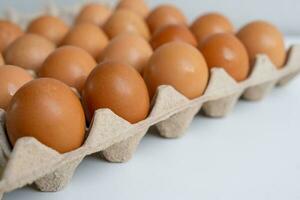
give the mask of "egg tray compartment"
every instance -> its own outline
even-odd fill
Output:
[[[96,111],[89,132],[87,139],[81,147],[69,153],[61,154],[50,148],[42,144],[32,137],[19,138],[12,151],[5,132],[5,112],[0,109],[0,163],[3,167],[2,178],[0,181],[0,195],[11,191],[29,184],[34,183],[40,191],[58,191],[65,187],[71,179],[77,167],[85,156],[98,152],[109,161],[114,162],[124,162],[129,160],[132,156],[144,135],[145,135],[150,126],[155,125],[161,136],[168,138],[176,138],[183,135],[195,116],[201,108],[206,115],[212,117],[222,117],[230,113],[236,103],[241,96],[247,100],[254,101],[259,100],[269,93],[275,85],[284,85],[297,75],[300,71],[300,46],[295,46],[291,48],[286,66],[278,70],[271,62],[267,56],[259,55],[254,66],[251,74],[247,80],[238,83],[234,80],[221,68],[215,68],[211,70],[211,76],[208,86],[204,95],[191,101],[170,86],[160,86],[152,104],[152,109],[147,119],[135,124],[131,124],[118,116],[108,109],[100,109]]]

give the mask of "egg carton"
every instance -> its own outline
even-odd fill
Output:
[[[210,79],[208,86],[204,95],[195,99],[190,100],[170,86],[160,86],[152,102],[151,111],[148,117],[144,120],[135,124],[131,124],[118,116],[108,109],[100,109],[96,111],[93,120],[87,133],[88,136],[83,145],[79,148],[71,152],[61,154],[50,148],[42,144],[37,140],[31,137],[25,137],[18,140],[13,149],[11,148],[5,132],[5,112],[0,109],[0,163],[3,167],[2,178],[0,181],[0,195],[32,183],[36,185],[39,190],[51,192],[58,191],[65,187],[71,179],[77,167],[85,156],[96,153],[100,154],[109,161],[114,162],[123,162],[127,161],[132,157],[138,146],[141,140],[151,126],[156,126],[161,136],[168,138],[175,138],[183,136],[196,114],[202,109],[203,113],[210,117],[222,117],[227,115],[234,107],[240,97],[250,101],[255,101],[260,100],[264,97],[276,86],[284,85],[297,75],[300,71],[300,46],[294,46],[290,49],[287,64],[281,69],[276,69],[267,56],[263,55],[258,55],[251,74],[248,79],[242,82],[237,82],[221,68],[212,68]]]
[[[36,185],[39,190],[43,191],[54,192],[63,189],[71,179],[77,167],[84,157],[94,153],[98,153],[107,160],[111,162],[123,162],[127,161],[132,157],[138,146],[141,140],[149,128],[154,125],[158,130],[161,136],[168,138],[174,138],[183,136],[186,130],[197,113],[202,110],[204,114],[210,117],[222,117],[228,115],[240,97],[252,101],[260,100],[270,92],[275,85],[281,86],[286,84],[300,72],[300,46],[295,46],[290,49],[287,64],[282,69],[278,70],[265,55],[258,55],[251,74],[247,80],[238,83],[234,80],[221,68],[216,68],[212,69],[209,83],[204,95],[191,101],[170,86],[163,86],[159,87],[156,95],[153,99],[150,113],[147,119],[135,124],[131,124],[118,116],[108,109],[101,109],[96,111],[93,121],[87,133],[88,136],[83,146],[69,153],[60,154],[54,150],[42,144],[34,138],[22,138],[18,140],[13,149],[12,149],[7,137],[5,127],[5,111],[0,109],[0,164],[3,168],[0,171],[1,178],[0,183],[0,199],[3,194],[32,183]],[[13,9],[8,9],[4,17],[25,27],[28,22],[35,17],[41,14],[48,14],[61,17],[71,25],[73,22],[74,16],[78,13],[79,9],[86,0],[82,3],[64,8],[58,8],[54,3],[49,3],[42,12],[27,15],[23,13],[21,14]],[[110,7],[117,1],[110,1]],[[99,2],[106,3],[109,1],[104,0]]]

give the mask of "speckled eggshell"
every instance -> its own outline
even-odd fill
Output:
[[[177,41],[165,44],[161,46],[155,51],[150,59],[148,66],[144,69],[144,79],[148,87],[149,93],[152,98],[156,92],[157,88],[161,85],[170,85],[174,87],[177,91],[181,93],[189,99],[193,99],[202,95],[206,88],[208,82],[209,74],[207,65],[204,58],[200,52],[194,47],[186,43]]]
[[[160,5],[153,10],[151,11],[146,20],[152,34],[153,33],[154,33],[161,28],[168,25],[173,24],[187,25],[187,20],[183,13],[182,14],[181,10],[172,5],[167,4],[164,4]]]
[[[4,51],[11,43],[23,34],[23,32],[20,27],[16,24],[13,23],[9,21],[4,20],[0,20],[0,53]]]
[[[112,39],[111,41],[103,52],[99,60],[99,62],[115,61],[118,62],[126,63],[133,67],[138,71],[141,73],[146,65],[147,65],[149,59],[153,52],[151,47],[146,40],[142,37],[136,34],[128,33],[124,33]]]
[[[149,10],[148,6],[145,2],[144,0],[120,0],[116,8],[118,9],[123,8],[131,10],[139,15],[144,18],[148,16],[149,12]]]
[[[69,29],[68,25],[62,20],[58,17],[45,15],[46,16],[41,16],[35,19],[28,25],[27,30],[28,33],[34,33],[42,36],[48,39],[57,45],[59,45],[67,33]]]
[[[85,50],[91,54],[94,58],[97,58],[101,53],[108,43],[108,39],[105,33],[97,26],[93,24],[89,23],[82,23],[75,25],[69,32],[64,39],[62,43],[62,46],[66,45],[70,45],[79,47]]]
[[[64,46],[57,49],[51,54],[48,57],[43,64],[38,74],[41,77],[47,77],[54,78],[63,82],[71,87],[75,88],[80,92],[86,80],[86,79],[89,74],[97,64],[95,60],[89,53],[82,49],[78,47],[72,46]]]
[[[224,16],[219,13],[209,13],[199,17],[195,20],[191,26],[192,31],[196,37],[199,44],[203,42],[210,36],[217,33],[234,33],[234,27],[228,18]]]
[[[197,46],[197,41],[195,37],[187,27],[182,25],[176,25],[172,24],[174,25],[169,25],[162,28],[157,31],[153,35],[150,41],[151,46],[155,49],[164,44],[169,42],[176,41],[180,41],[185,42],[193,46]]]
[[[116,114],[131,123],[136,123],[146,118],[149,112],[150,104],[147,88],[141,75],[132,67],[126,64],[115,62],[106,62],[98,65],[92,72],[88,78],[82,93],[82,99],[85,106],[88,120],[91,121],[94,113],[97,109],[104,108],[109,108]]]
[[[11,100],[12,96],[16,93],[17,90],[26,83],[32,80],[33,78],[27,71],[19,67],[8,65],[4,65],[0,66],[0,108],[1,108],[6,110],[8,105]]]
[[[266,54],[274,64],[278,68],[282,68],[285,62],[286,56],[286,52],[284,43],[284,39],[282,33],[273,25],[267,22],[263,21],[255,21],[250,23],[245,26],[237,33],[237,37],[242,41],[246,48],[248,52],[251,64],[253,65],[257,54]]]
[[[209,68],[219,67],[224,69],[237,81],[243,81],[248,77],[250,69],[249,60],[248,55],[246,49],[239,39],[232,34],[228,33],[219,33],[211,36],[202,43],[199,48],[205,58]]]
[[[147,40],[149,40],[150,36],[149,30],[146,23],[143,18],[138,15],[134,12],[130,10],[126,9],[117,9],[107,21],[104,26],[104,30],[109,37],[110,38],[112,38],[120,34],[125,33],[133,33],[138,34],[145,38]]]
[[[33,137],[35,138],[45,145],[61,153],[65,153],[79,148],[83,144],[85,133],[85,118],[83,109],[79,99],[70,87],[55,79],[44,78],[40,79],[36,79],[22,86],[13,97],[7,111],[6,118],[7,133],[10,141],[13,146],[19,138],[26,137]]]
[[[6,50],[4,54],[5,63],[8,64],[18,66],[23,68],[37,71],[41,66],[44,61],[48,56],[51,53],[55,50],[55,44],[53,43],[49,40],[41,36],[35,34],[27,33],[15,40]]]
[[[89,3],[82,8],[80,12],[76,18],[75,22],[78,23],[92,23],[98,26],[102,26],[110,16],[112,13],[111,9],[106,6],[103,5],[98,3]]]

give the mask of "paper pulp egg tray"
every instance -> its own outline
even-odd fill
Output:
[[[87,132],[87,138],[81,147],[71,152],[61,154],[50,148],[42,144],[32,137],[26,137],[19,139],[13,149],[8,140],[5,130],[5,111],[0,109],[0,163],[3,168],[0,183],[0,196],[23,186],[34,183],[40,191],[44,191],[53,192],[58,191],[65,187],[71,179],[77,167],[85,156],[96,153],[100,154],[107,160],[111,162],[123,162],[127,161],[132,157],[138,146],[141,140],[151,126],[155,126],[158,130],[161,136],[168,138],[182,137],[195,116],[201,109],[205,115],[212,117],[223,117],[230,113],[239,99],[242,98],[251,101],[261,100],[276,86],[281,86],[286,84],[300,72],[300,45],[290,48],[286,64],[283,68],[277,69],[265,55],[257,55],[256,62],[248,79],[242,82],[237,82],[221,68],[212,68],[210,78],[206,91],[202,96],[192,100],[188,99],[170,86],[160,86],[155,96],[152,101],[152,107],[149,115],[146,119],[135,124],[131,124],[118,116],[108,109],[100,109],[96,111],[92,122]]]

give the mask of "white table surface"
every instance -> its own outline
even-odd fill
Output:
[[[30,187],[26,187],[4,195],[4,200],[56,200],[107,199],[114,200],[125,199],[132,200],[136,199],[151,200],[155,199],[224,200],[296,200],[300,199],[300,122],[299,118],[300,112],[300,76],[284,87],[275,89],[267,98],[259,102],[252,102],[240,101],[232,113],[228,117],[221,119],[212,119],[197,115],[185,136],[179,139],[164,139],[154,134],[149,133],[142,141],[132,160],[124,164],[112,164],[99,159],[95,156],[85,158],[79,167],[69,186],[61,192],[53,193],[41,193]]]

